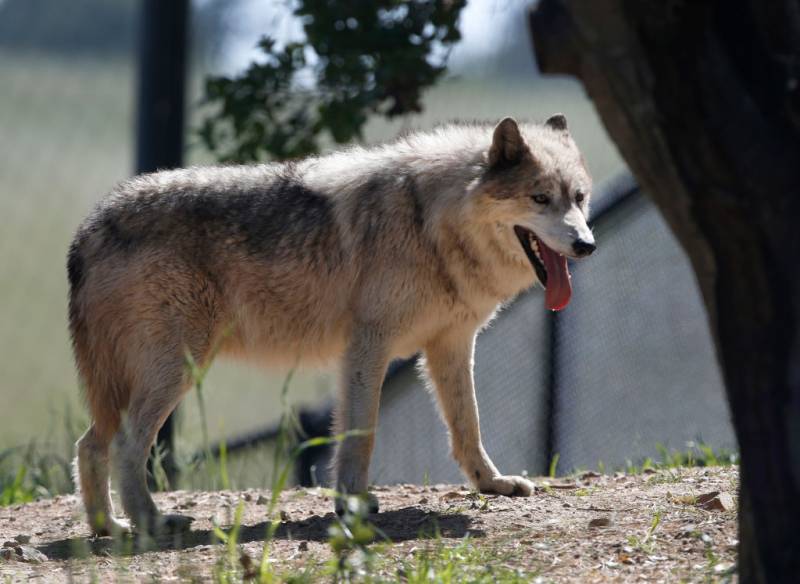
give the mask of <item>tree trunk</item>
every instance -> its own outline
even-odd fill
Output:
[[[543,0],[530,19],[536,54],[543,72],[572,74],[582,80],[607,129],[645,191],[653,198],[688,254],[700,284],[723,372],[741,457],[739,574],[742,582],[789,582],[800,575],[800,251],[800,4],[795,0],[590,0]]]

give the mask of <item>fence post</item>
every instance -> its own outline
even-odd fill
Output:
[[[556,454],[556,420],[558,404],[558,350],[559,316],[557,312],[551,312],[547,315],[548,337],[548,347],[545,386],[545,454],[543,475],[548,476],[551,462]]]
[[[188,20],[189,0],[142,0],[139,46],[136,155],[135,168],[137,174],[182,166],[183,160],[186,59],[188,48]],[[166,454],[162,462],[171,485],[178,474],[174,456],[174,426],[172,413],[159,432],[157,442]]]

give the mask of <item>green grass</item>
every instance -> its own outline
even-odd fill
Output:
[[[0,453],[0,507],[25,503],[67,492],[72,490],[70,463],[69,459],[55,453],[41,451],[34,443],[23,449],[10,449]]]
[[[399,559],[392,554],[392,542],[386,539],[367,519],[367,506],[360,500],[348,506],[348,511],[330,527],[328,543],[334,557],[326,563],[310,561],[297,570],[291,571],[274,566],[269,557],[270,543],[275,530],[267,530],[262,558],[258,561],[238,545],[237,539],[241,518],[241,505],[237,510],[233,526],[226,531],[216,527],[214,531],[221,544],[212,574],[214,583],[225,584],[253,581],[262,583],[283,582],[313,582],[323,579],[338,582],[361,582],[367,584],[378,584],[394,582],[454,584],[461,583],[487,584],[491,583],[512,584],[532,581],[539,573],[516,567],[511,553],[466,537],[457,543],[447,542],[438,534],[420,534],[422,549],[416,549],[407,557]],[[272,505],[268,514],[276,514]],[[277,525],[277,520],[270,525]]]
[[[653,459],[648,457],[637,463],[627,460],[624,471],[628,474],[640,474],[649,470],[667,470],[688,467],[729,466],[738,463],[738,454],[728,450],[715,450],[710,446],[701,442],[689,441],[684,449],[669,449],[662,444],[657,444],[656,449],[659,453],[660,459]]]

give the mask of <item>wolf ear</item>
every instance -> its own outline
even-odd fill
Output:
[[[564,132],[568,132],[567,120],[564,114],[558,113],[548,118],[544,124],[554,130]]]
[[[489,151],[489,163],[490,167],[504,167],[511,166],[519,162],[522,158],[525,148],[525,144],[516,121],[512,118],[506,117],[495,128],[491,147]]]

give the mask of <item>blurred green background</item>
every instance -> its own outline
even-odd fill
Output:
[[[63,443],[66,427],[82,427],[87,418],[80,400],[67,331],[65,255],[74,230],[96,201],[118,181],[132,174],[133,162],[138,2],[134,0],[75,0],[67,10],[62,0],[0,0],[0,275],[0,450],[34,441]],[[525,2],[474,1],[465,8],[460,25],[463,39],[451,54],[447,77],[424,95],[424,112],[390,122],[375,118],[368,123],[364,141],[371,143],[391,138],[403,129],[424,128],[453,118],[495,120],[507,115],[540,121],[554,112],[564,112],[597,182],[622,169],[622,162],[579,85],[565,79],[541,78],[535,70],[524,24]],[[201,120],[200,87],[206,74],[241,70],[253,57],[253,48],[260,34],[291,35],[296,31],[285,2],[193,1],[192,50],[186,164],[213,162],[193,132]],[[281,414],[280,389],[287,371],[257,369],[245,364],[220,361],[213,366],[206,384],[209,433],[212,439],[233,435],[276,421]],[[294,378],[289,393],[289,403],[316,403],[332,395],[335,372],[301,371]],[[201,431],[194,395],[182,404],[177,446],[185,453],[200,447]]]

